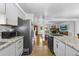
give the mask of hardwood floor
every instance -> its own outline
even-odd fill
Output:
[[[48,48],[48,41],[47,40],[43,41],[43,39],[39,36],[38,36],[31,42],[33,42],[33,46],[32,53],[29,55],[26,54],[28,53],[25,53],[21,56],[54,56],[54,54],[52,54]]]
[[[52,54],[48,48],[47,44],[48,46],[48,43],[46,39],[44,42],[40,36],[37,36],[35,40],[34,38],[33,44],[33,48],[32,53],[28,56],[54,56],[54,54]]]

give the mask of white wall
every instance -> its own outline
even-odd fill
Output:
[[[50,18],[46,20],[53,21],[77,21],[79,19],[75,18]]]
[[[45,36],[45,28],[44,30],[45,26],[45,22],[43,18],[41,17],[34,17],[34,24],[38,26],[38,34],[42,34],[44,40]],[[42,25],[42,31],[40,28]]]
[[[75,24],[75,35],[76,37],[78,33],[79,35],[79,21],[76,21]]]
[[[38,17],[34,17],[34,22],[33,20],[34,25],[38,25],[39,21],[39,18]]]
[[[38,32],[40,35],[41,31],[40,26],[41,28],[41,25],[43,30],[42,30],[44,33],[44,19],[42,18],[37,19],[40,20],[36,23],[38,23],[38,28],[39,26],[38,31],[40,32]],[[42,33],[42,34],[43,34],[43,33]]]
[[[75,34],[75,21],[70,21],[69,19],[69,22],[67,18],[67,21],[62,20],[64,21],[55,21],[51,20],[47,22],[51,25],[49,26],[53,25],[57,25],[57,27],[59,27],[61,23],[62,24],[67,24],[68,26],[69,37],[70,36],[74,36]],[[54,20],[55,20],[55,19],[54,18]]]
[[[27,13],[25,18],[28,19],[33,19],[34,15],[34,14]]]

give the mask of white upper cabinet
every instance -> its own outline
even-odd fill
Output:
[[[0,24],[6,24],[6,15],[2,14],[0,14]]]
[[[15,5],[17,4],[11,3],[0,3],[0,24],[4,24],[16,26],[18,25],[18,17],[21,17],[19,18],[25,19],[25,14],[21,8],[20,7],[20,6]]]
[[[5,3],[0,3],[0,12],[1,14],[5,14]]]
[[[0,3],[0,24],[6,24],[6,19],[5,8],[5,3]]]
[[[17,15],[18,15],[17,8],[15,5],[16,4],[11,3],[7,3],[6,6],[6,18],[7,24],[12,25],[17,25],[18,21],[17,23],[18,20]]]

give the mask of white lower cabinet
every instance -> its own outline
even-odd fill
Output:
[[[0,56],[15,56],[15,44],[13,44],[5,48],[0,51]]]
[[[18,56],[22,55],[23,51],[23,38],[20,38],[18,41],[5,48],[4,47],[1,51],[0,49],[0,56]]]
[[[16,42],[16,56],[18,56],[22,55],[23,51],[23,39],[20,39],[20,40]]]
[[[65,44],[55,38],[54,41],[54,52],[56,56],[65,56]]]
[[[54,38],[54,51],[55,55],[58,55],[58,45],[57,40],[58,39]]]
[[[65,56],[65,44],[59,41],[58,44],[58,56]]]
[[[66,46],[66,56],[79,56],[79,52],[72,48],[73,47]]]
[[[66,44],[63,43],[56,38],[54,38],[54,52],[56,56],[79,56],[79,51],[78,51],[71,47]]]

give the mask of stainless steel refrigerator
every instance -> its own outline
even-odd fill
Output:
[[[18,36],[24,36],[24,40],[23,41],[24,46],[23,49],[24,47],[24,52],[29,52],[29,55],[32,51],[32,40],[33,32],[31,28],[31,22],[28,18],[28,20],[23,20],[20,18],[18,18],[18,26],[16,27],[17,35]]]

